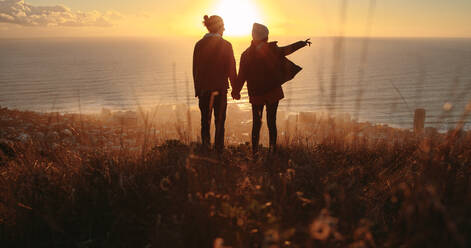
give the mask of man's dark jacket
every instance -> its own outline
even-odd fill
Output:
[[[242,88],[245,81],[247,81],[247,85],[249,96],[254,97],[261,96],[275,89],[279,88],[282,96],[281,85],[284,83],[292,79],[302,68],[296,65],[285,57],[286,56],[305,46],[306,42],[300,41],[284,47],[278,47],[277,42],[272,42],[268,43],[264,42],[258,44],[252,43],[250,47],[246,50],[244,52],[241,57],[239,73],[237,82],[234,88],[237,92]]]
[[[231,84],[235,82],[236,76],[235,60],[232,45],[227,41],[223,39],[220,35],[214,34],[207,34],[200,40],[195,45],[193,57],[193,75],[195,90],[195,96],[200,96],[201,93],[207,91],[215,91],[226,92],[229,87],[228,78],[231,80]]]

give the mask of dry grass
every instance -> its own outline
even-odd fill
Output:
[[[430,131],[420,138],[408,131],[337,120],[324,120],[320,118],[299,124],[295,138],[290,138],[281,148],[278,154],[269,154],[263,149],[259,157],[253,159],[249,146],[244,144],[229,146],[221,156],[200,149],[197,144],[185,144],[177,140],[164,141],[163,134],[152,134],[146,121],[136,127],[99,122],[90,116],[79,116],[13,111],[2,108],[0,159],[0,243],[5,247],[220,247],[253,247],[465,247],[471,243],[471,183],[470,179],[471,133],[463,131],[442,134]],[[134,149],[126,139],[134,139],[140,149]],[[328,131],[333,122],[337,129]]]

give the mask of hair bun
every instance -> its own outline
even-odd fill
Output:
[[[205,22],[209,21],[209,19],[208,15],[206,15],[205,14],[204,19]]]

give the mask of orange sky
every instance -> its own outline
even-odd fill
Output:
[[[362,36],[367,34],[368,11],[371,3],[376,1],[371,24],[370,35],[381,37],[471,37],[471,0],[411,0],[330,0],[174,0],[170,1],[166,0],[105,0],[99,1],[85,0],[72,2],[63,0],[0,0],[0,37],[110,36],[193,36],[202,34],[207,31],[201,23],[204,14],[220,14],[226,21],[227,36],[249,34],[252,21],[262,22],[268,26],[272,35],[314,36],[328,36],[337,35],[343,32],[347,36]],[[341,21],[341,5],[346,2],[345,25]],[[34,11],[21,13],[17,10],[25,6]],[[45,7],[49,8],[47,12],[41,11]]]

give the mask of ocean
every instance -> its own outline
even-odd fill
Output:
[[[471,39],[344,38],[315,38],[311,47],[305,47],[288,57],[304,69],[295,78],[284,85],[285,97],[280,104],[280,110],[291,112],[329,112],[333,114],[347,114],[358,120],[404,128],[411,128],[415,109],[423,107],[426,111],[426,126],[444,130],[453,128],[462,117],[466,107],[471,108]],[[0,107],[47,112],[97,112],[104,108],[115,110],[134,110],[137,106],[148,107],[170,104],[189,104],[197,107],[197,100],[194,96],[191,63],[194,43],[200,38],[96,38],[56,39],[0,39]],[[248,47],[250,39],[228,39],[233,45],[237,64],[242,52]],[[275,37],[281,47],[302,39],[300,37]],[[244,109],[250,109],[245,86],[242,101],[229,101]]]

